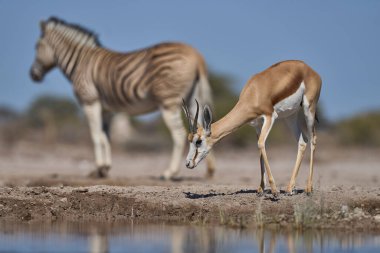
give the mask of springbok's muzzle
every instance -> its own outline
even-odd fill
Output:
[[[187,161],[186,162],[186,167],[189,169],[193,169],[195,167],[195,163],[191,160]]]

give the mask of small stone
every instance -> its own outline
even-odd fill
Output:
[[[75,192],[81,193],[85,193],[89,191],[89,189],[87,188],[78,188],[80,189],[76,189]]]
[[[362,208],[356,207],[355,209],[354,207],[353,213],[354,217],[359,218],[365,217],[366,216]]]
[[[374,218],[376,222],[380,222],[380,214],[376,215],[375,214]]]
[[[342,205],[341,209],[341,213],[344,217],[347,216],[349,209],[347,205]]]
[[[62,202],[65,203],[67,202],[67,198],[65,197],[59,200]]]

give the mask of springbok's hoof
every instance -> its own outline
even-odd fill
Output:
[[[307,187],[305,191],[307,196],[311,196],[313,192],[313,187]]]
[[[294,187],[293,189],[289,191],[290,190],[286,190],[284,194],[286,196],[291,196],[297,194],[297,191]]]
[[[256,195],[259,197],[260,197],[264,196],[264,192],[265,193],[263,189],[260,187],[257,191]]]
[[[279,198],[279,192],[278,191],[274,191],[273,193],[272,191],[273,199],[278,200]]]

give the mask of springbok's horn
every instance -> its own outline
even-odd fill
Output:
[[[197,106],[196,113],[193,124],[192,128],[192,132],[195,134],[197,131],[197,126],[199,111],[199,104],[197,100],[195,99]]]
[[[182,99],[182,107],[185,113],[185,115],[188,121],[189,127],[189,132],[193,131],[192,130],[192,124],[189,112],[188,107],[187,107],[184,99]]]

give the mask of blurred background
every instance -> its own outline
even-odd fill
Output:
[[[380,148],[380,87],[378,79],[380,51],[380,1],[352,1],[348,0],[308,2],[300,1],[100,1],[10,1],[0,0],[0,28],[1,32],[0,67],[0,133],[1,149],[3,153],[16,152],[22,143],[28,145],[29,149],[65,145],[92,149],[88,128],[69,83],[58,69],[49,73],[43,83],[37,85],[29,78],[29,69],[34,59],[36,42],[40,35],[39,22],[55,15],[71,23],[76,23],[96,32],[103,46],[118,51],[128,51],[149,46],[164,41],[179,41],[187,43],[198,49],[206,59],[214,95],[216,120],[228,112],[236,102],[241,89],[250,77],[277,62],[289,59],[304,60],[322,76],[323,85],[319,108],[319,142],[321,146],[335,147],[339,150],[352,147]],[[157,112],[146,116],[133,118],[131,130],[133,134],[128,142],[121,145],[120,150],[134,151],[139,150],[165,150],[168,154],[172,144],[169,134]],[[255,131],[247,125],[227,138],[218,148],[256,146]],[[289,132],[280,121],[268,138],[272,146],[296,145]]]

